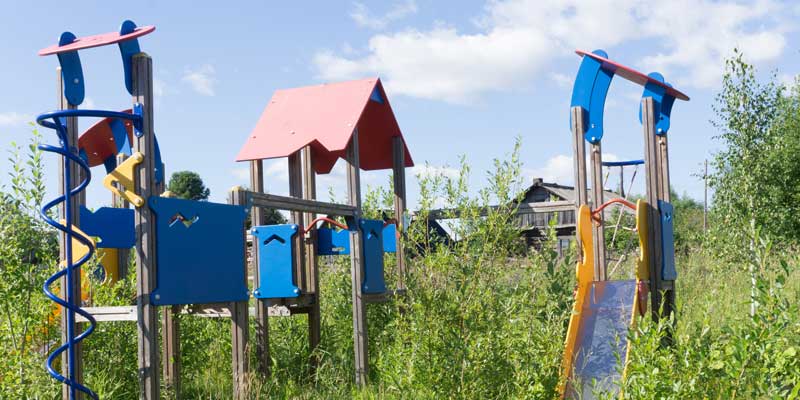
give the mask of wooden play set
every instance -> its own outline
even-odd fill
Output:
[[[576,233],[580,259],[576,268],[578,286],[563,353],[561,396],[569,398],[593,399],[596,390],[616,393],[621,375],[617,368],[619,357],[623,366],[627,364],[629,348],[627,338],[629,328],[634,326],[638,315],[645,315],[648,291],[650,295],[651,316],[656,320],[661,316],[672,314],[675,302],[674,285],[677,276],[674,259],[673,226],[673,209],[670,202],[667,136],[670,126],[671,109],[676,99],[688,101],[688,97],[668,84],[660,73],[645,74],[610,60],[604,51],[585,52],[578,50],[582,60],[573,88],[570,119],[573,136],[573,152],[577,214]],[[615,75],[644,87],[639,112],[644,138],[644,159],[609,163],[605,166],[646,165],[646,198],[633,204],[624,198],[604,199],[602,161],[603,116],[607,92]],[[635,280],[608,280],[603,211],[610,204],[619,204],[634,210],[639,247],[639,257],[636,264]],[[591,196],[587,188],[586,141],[590,144]]]
[[[152,58],[140,50],[139,38],[156,30],[125,21],[117,32],[79,38],[65,31],[57,44],[40,51],[40,55],[58,55],[58,110],[37,116],[38,123],[57,132],[58,145],[40,145],[41,150],[61,155],[60,196],[43,206],[42,217],[60,231],[61,269],[45,282],[45,294],[59,305],[63,344],[47,357],[47,371],[62,384],[64,399],[99,398],[83,381],[81,341],[90,335],[99,321],[133,321],[137,323],[140,398],[159,399],[162,373],[167,386],[180,396],[179,313],[231,318],[233,397],[246,397],[251,347],[261,375],[270,373],[269,317],[307,314],[310,350],[314,350],[320,342],[320,301],[318,256],[350,255],[351,268],[355,381],[363,386],[368,376],[367,304],[405,293],[405,264],[402,236],[407,220],[405,193],[405,168],[414,165],[380,80],[376,78],[276,91],[235,159],[250,165],[250,188],[233,187],[227,204],[172,198],[165,190],[165,169],[154,130]],[[585,53],[573,91],[571,116],[574,144],[580,256],[575,311],[569,326],[564,357],[562,394],[569,397],[586,391],[577,383],[580,378],[615,383],[613,352],[625,348],[627,328],[644,308],[649,290],[654,318],[673,311],[675,274],[666,139],[673,100],[688,98],[664,82],[659,74],[644,75],[609,60],[604,52]],[[647,199],[634,206],[622,198],[603,203],[601,149],[603,108],[609,84],[616,74],[645,87],[640,111],[646,145]],[[122,58],[125,86],[132,99],[132,108],[121,111],[79,109],[84,99],[84,78],[78,50],[117,44]],[[607,281],[601,210],[614,202],[635,208],[642,252],[636,281]],[[91,273],[110,283],[125,276],[129,251],[135,251],[137,306],[124,307],[86,307],[86,277],[82,267],[98,252],[99,268]],[[360,170],[393,169],[394,217],[385,221],[362,218]],[[315,175],[329,173],[339,158],[346,160],[348,204],[317,201]],[[288,158],[289,197],[264,193],[263,159]],[[112,207],[87,210],[84,190],[91,181],[92,167],[104,166],[103,185],[113,194]],[[389,290],[384,279],[384,253],[396,253],[397,287]],[[291,224],[266,226],[266,207],[290,212]],[[588,197],[584,138],[591,145],[592,199]],[[82,116],[101,119],[79,136],[78,121]],[[252,257],[248,264],[247,217],[251,221]],[[255,344],[249,340],[251,316],[255,323]],[[621,345],[611,348],[613,335],[621,336]],[[59,217],[54,219],[49,211],[58,206]],[[53,366],[61,355],[61,373]],[[51,287],[60,280],[61,294]]]
[[[379,78],[277,91],[236,158],[250,163],[251,189],[232,188],[227,205],[173,198],[164,193],[164,167],[153,128],[153,90],[152,59],[140,50],[138,38],[154,31],[154,26],[140,27],[126,20],[117,32],[79,38],[69,32],[62,33],[58,44],[39,51],[39,55],[58,55],[60,110],[38,116],[37,122],[57,133],[59,146],[42,145],[40,149],[62,155],[61,195],[44,206],[41,215],[61,233],[62,269],[47,280],[44,292],[66,310],[62,314],[62,343],[47,359],[48,372],[64,386],[64,398],[98,397],[82,383],[81,343],[100,321],[136,320],[138,328],[138,364],[141,398],[159,399],[158,307],[164,307],[162,315],[162,368],[167,385],[180,393],[179,328],[175,313],[193,313],[231,318],[234,396],[245,397],[249,355],[250,298],[255,298],[256,359],[261,373],[269,373],[269,317],[308,314],[310,349],[319,345],[320,317],[317,255],[351,255],[352,293],[356,383],[365,384],[368,371],[366,304],[404,293],[404,262],[401,235],[405,211],[405,167],[414,165]],[[122,57],[125,84],[134,104],[129,111],[79,110],[84,98],[84,80],[78,50],[117,43]],[[136,248],[137,307],[83,307],[81,268],[99,248],[104,254],[99,261],[108,281],[120,277],[120,254]],[[359,171],[363,170],[394,169],[395,217],[387,221],[362,218]],[[349,205],[316,201],[315,175],[328,173],[339,158],[346,159]],[[262,159],[288,157],[290,197],[264,193]],[[119,201],[93,212],[85,207],[84,191],[91,179],[91,167],[103,165],[107,174],[103,183]],[[384,252],[397,253],[397,288],[389,291],[384,280]],[[291,211],[291,225],[264,225],[265,208]],[[248,267],[245,228],[248,215],[252,222],[252,263]],[[103,118],[83,134],[78,136],[78,117]],[[65,289],[63,301],[50,287],[59,279]],[[60,220],[51,218],[48,211],[60,204]],[[56,371],[52,364],[61,354],[63,372]],[[320,221],[341,229],[317,227]],[[253,278],[252,291],[248,284],[248,268]],[[343,216],[345,224],[331,218]]]

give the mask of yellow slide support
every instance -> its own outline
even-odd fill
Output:
[[[629,329],[635,328],[637,317],[646,307],[646,283],[649,279],[647,202],[638,200],[636,210],[636,225],[639,243],[639,255],[637,259],[635,280],[604,281],[594,281],[594,257],[592,239],[592,211],[586,204],[578,209],[576,229],[583,256],[581,261],[576,265],[577,287],[572,314],[569,321],[561,367],[561,379],[559,391],[560,398],[571,398],[592,399],[594,390],[622,394],[619,386],[620,380],[624,379],[631,349],[627,337]],[[617,368],[617,353],[621,357],[624,368],[620,376]]]
[[[95,240],[73,225],[72,230],[75,235],[79,235],[87,239],[92,243],[92,247],[97,253],[97,257],[101,266],[105,271],[105,279],[103,283],[112,284],[116,283],[119,278],[118,250],[111,248],[103,248],[99,249],[96,247]],[[89,301],[91,297],[89,279],[85,269],[80,267],[81,285],[81,300],[85,303]],[[72,243],[73,252],[72,256],[74,264],[88,253],[89,248],[77,239],[73,238]],[[61,314],[61,306],[55,305],[51,318],[51,322]],[[56,295],[60,296],[60,286],[53,289]],[[64,268],[66,264],[63,260],[59,267]],[[84,267],[89,266],[89,264],[84,264]]]

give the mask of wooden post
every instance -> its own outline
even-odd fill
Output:
[[[587,178],[586,169],[586,150],[584,137],[585,131],[585,126],[584,119],[585,113],[582,107],[576,106],[571,108],[571,118],[573,138],[573,156],[574,172],[575,216],[577,222],[577,213],[581,205],[588,204]],[[582,251],[580,247],[580,238],[576,237],[578,260],[582,259]]]
[[[668,139],[667,134],[657,135],[659,175],[659,198],[666,202],[671,203],[669,163],[668,148]],[[663,294],[663,315],[668,318],[674,312],[675,306],[675,300],[674,281],[660,279],[659,289]],[[671,341],[671,330],[669,338]]]
[[[313,369],[317,367],[319,360],[316,351],[320,343],[321,331],[321,325],[320,302],[321,296],[319,288],[319,270],[317,256],[317,230],[313,228],[305,239],[305,249],[307,273],[310,280],[310,288],[313,290],[314,298],[308,313],[308,327],[310,358],[310,362]],[[302,165],[304,181],[303,194],[304,199],[316,200],[316,175],[313,166],[313,157],[310,145],[302,149]],[[304,217],[306,222],[313,221],[316,217],[316,213],[308,212]]]
[[[397,292],[406,292],[406,270],[402,237],[405,229],[404,222],[404,218],[406,211],[406,192],[405,169],[405,145],[402,137],[397,136],[393,138],[393,175],[394,197],[394,212],[397,222],[396,265],[398,277],[397,280]]]
[[[366,323],[366,310],[361,288],[361,283],[363,279],[363,258],[361,253],[363,248],[363,236],[358,226],[362,215],[361,206],[358,130],[356,129],[351,138],[351,142],[347,149],[347,156],[348,200],[350,205],[356,207],[354,218],[355,229],[350,231],[351,253],[350,251],[351,265],[352,299],[355,361],[355,380],[358,387],[366,384],[368,373],[368,335]]]
[[[297,211],[291,211],[291,223],[298,225],[298,232],[295,238],[294,245],[295,263],[294,270],[296,282],[302,293],[309,293],[311,290],[306,270],[305,249],[303,235],[302,231],[305,227],[304,217],[303,212]],[[299,198],[303,198],[303,184],[302,180],[303,174],[300,152],[299,150],[288,157],[289,177],[289,196]]]
[[[268,307],[264,299],[255,299],[255,326],[256,344],[255,342],[258,372],[264,376],[270,375],[270,362]],[[254,160],[250,162],[250,184],[252,192],[263,193],[264,191],[263,160]],[[252,256],[251,269],[255,288],[260,281],[258,263],[259,251],[259,247],[254,239],[252,247]],[[266,224],[266,215],[262,207],[253,207],[251,211],[251,226],[258,226]]]
[[[67,288],[70,284],[71,286],[75,306],[81,306],[81,276],[79,271],[73,275],[73,282],[67,282],[66,276],[60,280],[62,298],[66,298]],[[67,132],[67,139],[69,143],[71,152],[78,155],[78,122],[76,117],[69,117],[66,122]],[[81,325],[75,322],[75,317],[70,321],[67,310],[62,310],[61,315],[61,343],[68,342],[67,333],[70,324],[76,337],[82,332]],[[71,207],[70,219],[74,226],[80,226],[80,207],[85,204],[85,191],[79,195],[70,197]],[[57,68],[58,102],[59,109],[77,109],[75,105],[69,104],[63,93],[63,77],[60,68]],[[76,358],[74,376],[78,383],[83,383],[82,344],[78,342],[75,346],[74,353]],[[72,164],[70,168],[70,178],[73,188],[79,185],[85,175],[77,164]],[[65,185],[64,166],[71,161],[61,156],[61,166],[59,174],[59,195],[65,196]],[[67,265],[66,248],[66,233],[61,233],[59,237],[60,249],[60,260]],[[66,377],[70,376],[68,357],[68,352],[64,351],[62,355],[62,374]],[[70,400],[70,392],[67,385],[62,385],[62,399]],[[61,219],[67,220],[65,202],[59,209]],[[82,392],[77,392],[78,399],[84,398]]]
[[[657,321],[660,316],[660,309],[662,301],[661,287],[662,251],[661,219],[658,207],[659,193],[661,186],[659,179],[661,168],[659,161],[661,155],[658,148],[658,140],[655,129],[655,114],[654,103],[652,97],[647,97],[642,100],[642,120],[645,148],[646,186],[646,198],[649,210],[648,216],[649,222],[650,276],[651,310],[653,319]]]
[[[119,279],[126,279],[128,276],[130,253],[130,249],[118,249],[117,255],[118,263],[118,269]],[[129,203],[125,200],[115,194],[112,194],[112,206],[119,208],[129,208]],[[123,153],[119,153],[116,157],[117,166],[125,161],[129,157]]]
[[[175,399],[181,399],[180,368],[180,333],[178,316],[180,313],[180,306],[169,306],[161,309],[161,323],[162,345],[161,362],[162,370],[165,386],[173,392]],[[165,192],[166,183],[163,181],[156,185],[156,191],[155,195],[161,195]]]
[[[160,396],[160,389],[158,367],[158,330],[157,307],[151,304],[150,295],[156,284],[156,224],[155,215],[146,204],[135,209],[137,271],[138,363],[140,391],[140,398],[150,400],[158,400]],[[156,194],[154,144],[153,91],[152,58],[144,53],[133,55],[132,62],[133,102],[141,105],[143,112],[141,136],[134,138],[134,151],[140,152],[145,156],[135,175],[135,193],[145,199]]]
[[[230,303],[231,319],[232,349],[233,391],[233,399],[244,399],[249,398],[249,359],[248,355],[249,325],[249,319],[248,300]],[[237,186],[229,194],[229,203],[242,206],[247,205],[246,193]],[[241,267],[244,271],[245,281],[245,285],[247,285],[247,273],[248,265],[246,257]],[[243,240],[245,246],[241,249],[245,255],[247,250],[246,240]],[[243,239],[245,238],[246,233],[243,226],[242,232]]]
[[[604,237],[604,223],[603,212],[597,214],[600,223],[593,223],[593,244],[595,257],[594,260],[594,280],[601,281],[607,280],[606,259],[606,249]],[[601,142],[591,144],[591,162],[592,184],[592,208],[596,208],[603,204],[604,200],[603,173],[602,168],[602,153]]]

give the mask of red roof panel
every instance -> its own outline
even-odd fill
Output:
[[[239,153],[236,160],[241,161],[286,157],[308,145],[312,147],[315,172],[322,174],[328,173],[339,158],[343,158],[354,130],[358,128],[360,166],[364,170],[392,169],[392,138],[398,136],[403,137],[379,78],[368,79],[281,90],[276,91]],[[407,147],[405,166],[413,166],[413,162]]]

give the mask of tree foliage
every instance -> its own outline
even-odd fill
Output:
[[[722,90],[717,97],[715,127],[721,132],[717,137],[723,148],[715,154],[713,160],[714,170],[708,180],[714,191],[714,232],[724,249],[741,256],[741,249],[750,250],[757,229],[767,236],[794,243],[800,238],[800,218],[796,217],[800,211],[800,151],[800,94],[796,86],[791,91],[778,83],[774,75],[766,82],[758,81],[754,67],[745,62],[741,53],[737,52],[735,57],[727,61]]]
[[[206,188],[201,178],[198,173],[191,171],[179,171],[172,174],[167,189],[179,198],[191,200],[207,200],[210,194],[210,189]]]

